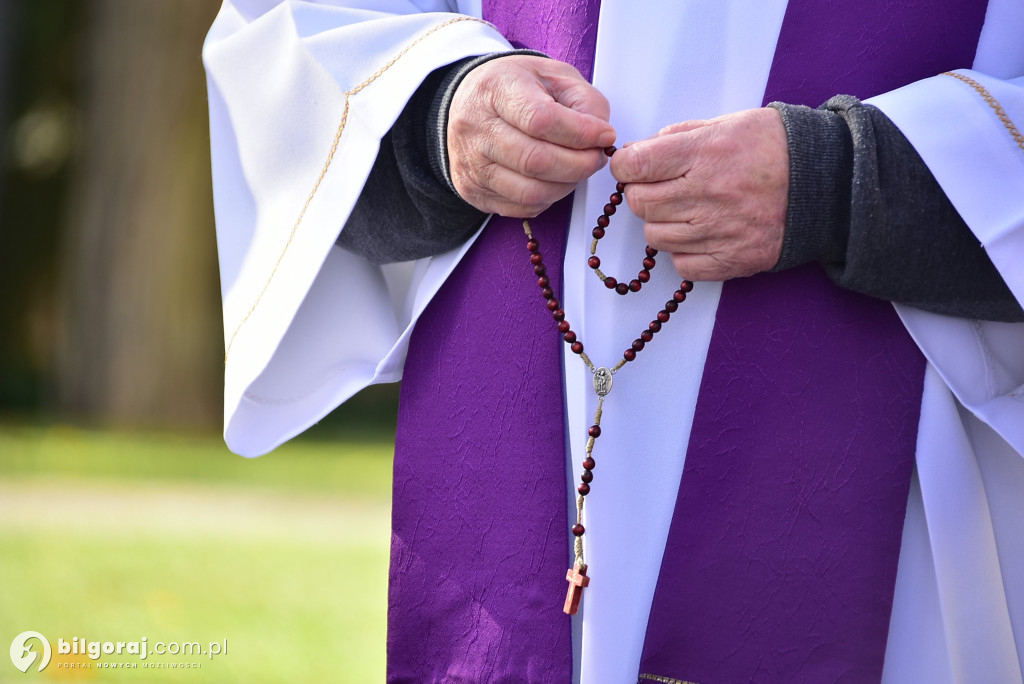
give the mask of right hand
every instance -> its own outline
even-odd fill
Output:
[[[522,218],[534,217],[574,190],[576,184],[599,170],[607,161],[602,149],[615,142],[615,132],[609,122],[609,102],[569,64],[536,56],[514,55],[490,60],[470,72],[456,90],[449,112],[447,132],[451,179],[461,197],[480,211]]]

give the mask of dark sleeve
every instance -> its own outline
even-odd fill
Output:
[[[391,129],[382,139],[379,152],[362,192],[337,241],[340,246],[378,264],[411,260],[443,253],[456,247],[472,236],[487,216],[463,200],[452,185],[448,169],[446,130],[448,109],[457,86],[471,70],[492,59],[512,54],[544,55],[533,50],[518,50],[465,59],[432,72],[418,88]]]
[[[1024,321],[1024,313],[976,238],[958,214],[922,160],[900,131],[881,111],[850,96],[836,96],[818,109],[772,102],[782,116],[788,139],[790,158],[790,190],[783,250],[775,271],[817,261],[838,285],[864,294],[951,316],[1004,321]]]

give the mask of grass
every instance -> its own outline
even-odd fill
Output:
[[[386,434],[351,442],[299,441],[261,459],[245,460],[228,453],[217,438],[115,433],[60,427],[0,426],[0,586],[0,643],[8,644],[21,631],[34,630],[47,636],[55,653],[45,672],[24,674],[0,662],[0,682],[48,681],[133,682],[371,682],[383,680],[388,539],[391,436]],[[96,663],[139,663],[137,656],[104,656],[99,660],[56,653],[57,639],[71,640],[76,636],[98,641],[197,642],[227,641],[227,653],[213,657],[149,656],[146,663],[199,663],[199,669],[96,669]],[[92,664],[92,669],[58,667],[67,663]]]

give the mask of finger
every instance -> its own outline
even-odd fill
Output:
[[[712,254],[673,253],[671,256],[673,265],[677,272],[683,277],[693,281],[704,282],[723,281],[738,277],[753,275],[754,271],[742,270]]]
[[[576,183],[559,183],[528,178],[511,169],[493,163],[488,168],[483,192],[489,195],[490,210],[505,216],[520,218],[532,218],[540,214],[554,203],[568,195],[575,187]]]
[[[653,137],[659,137],[676,133],[682,133],[698,129],[709,125],[713,125],[714,121],[702,120],[690,120],[671,124],[659,130]]]
[[[518,130],[508,126],[489,137],[484,143],[481,152],[488,159],[529,178],[560,183],[576,183],[591,176],[607,163],[607,158],[599,148],[579,150],[564,147],[530,137]]]
[[[617,151],[611,160],[612,175],[620,182],[627,183],[643,182],[648,183],[674,179],[682,176],[689,170],[694,144],[691,135],[686,133],[674,133],[663,136],[652,138],[634,143]]]
[[[706,200],[700,193],[701,184],[685,176],[667,181],[651,183],[627,183],[625,194],[628,205],[635,215],[649,222],[684,222],[692,220]]]
[[[495,100],[495,112],[505,121],[531,137],[568,148],[580,150],[592,148],[601,148],[613,145],[616,133],[608,122],[594,115],[577,111],[556,101],[538,84],[536,88],[524,90],[516,97],[500,97]]]
[[[644,225],[645,237],[648,245],[657,250],[672,253],[678,252],[687,253],[703,253],[710,252],[715,245],[711,239],[699,228],[692,223],[682,222],[649,222]]]

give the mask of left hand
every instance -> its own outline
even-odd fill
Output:
[[[771,107],[738,112],[706,121],[689,121],[669,126],[650,139],[626,145],[611,158],[611,172],[617,180],[627,184],[625,195],[632,211],[645,222],[644,229],[649,246],[670,254],[677,272],[694,281],[720,281],[773,269],[781,254],[787,209],[789,181],[789,159],[786,133],[779,113]]]

